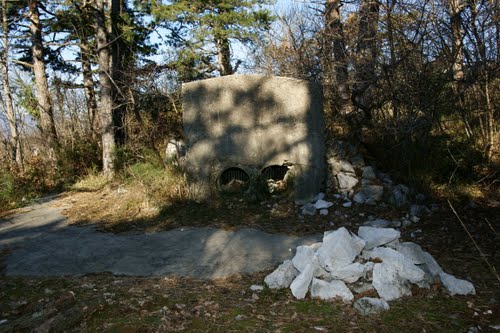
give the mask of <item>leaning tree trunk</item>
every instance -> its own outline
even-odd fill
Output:
[[[336,91],[341,100],[340,113],[345,115],[350,114],[353,110],[351,90],[349,85],[347,53],[345,45],[345,40],[341,18],[340,8],[341,4],[341,0],[327,0],[325,6],[325,39],[326,37],[324,60],[323,59],[324,67],[330,72],[325,75],[328,78],[333,77]],[[333,86],[332,82],[327,82],[327,86]],[[333,61],[330,59],[333,55]]]
[[[33,59],[33,68],[35,79],[37,94],[37,100],[40,117],[40,127],[45,140],[46,140],[51,148],[54,148],[58,146],[58,140],[53,115],[53,108],[49,92],[46,74],[41,27],[37,0],[29,0],[30,35],[32,44],[31,48]]]
[[[355,71],[355,80],[353,90],[354,100],[357,106],[365,112],[365,116],[371,117],[371,111],[373,99],[373,88],[376,81],[377,47],[377,34],[379,15],[379,4],[378,0],[363,0],[360,7],[359,14],[360,18],[358,32],[358,40]]]
[[[10,133],[9,137],[10,151],[11,162],[20,170],[23,170],[22,152],[17,123],[17,119],[13,103],[9,77],[9,63],[8,59],[9,47],[8,29],[7,15],[5,10],[2,10],[2,20],[3,42],[3,49],[0,53],[0,69],[4,94],[4,104]],[[6,9],[6,0],[2,0],[2,7]]]
[[[115,145],[113,119],[113,87],[111,77],[111,55],[110,44],[108,40],[108,34],[105,11],[104,0],[96,0],[96,36],[98,52],[99,72],[99,79],[101,87],[100,116],[103,157],[103,171],[104,175],[110,178],[114,175],[114,155]]]
[[[216,42],[217,52],[217,57],[220,75],[223,76],[230,75],[234,73],[231,63],[231,56],[230,45],[229,40],[225,37],[220,36],[215,38]]]
[[[97,134],[97,126],[96,121],[97,109],[97,105],[94,86],[94,80],[92,74],[91,64],[90,57],[91,51],[90,47],[87,43],[87,41],[82,40],[80,43],[80,54],[82,69],[84,90],[87,109],[87,112],[90,130],[94,139],[96,138]]]

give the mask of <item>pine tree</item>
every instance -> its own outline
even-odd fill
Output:
[[[166,24],[171,32],[171,41],[174,46],[182,46],[184,54],[189,54],[194,62],[202,63],[208,56],[199,51],[211,44],[211,54],[215,55],[217,60],[216,68],[221,76],[233,74],[237,69],[240,62],[233,63],[231,48],[231,39],[249,45],[259,33],[269,28],[272,18],[269,11],[262,6],[271,2],[267,0],[176,0],[167,5],[162,4],[161,1],[152,0],[152,11],[155,18]],[[197,48],[197,52],[186,52],[186,48],[193,51]],[[192,54],[197,54],[197,59],[193,59]],[[185,64],[184,59],[179,60]]]

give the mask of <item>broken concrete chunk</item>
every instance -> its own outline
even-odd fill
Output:
[[[296,277],[299,273],[294,266],[291,260],[285,260],[277,269],[267,276],[264,280],[268,287],[272,289],[278,289],[285,288],[289,287],[291,283]]]
[[[444,272],[440,274],[441,280],[445,288],[450,295],[475,295],[475,289],[472,283],[468,281],[459,279]]]
[[[358,182],[358,179],[353,175],[343,172],[341,172],[336,176],[339,184],[340,189],[345,190],[349,190],[356,186]]]
[[[365,240],[366,244],[365,249],[371,249],[376,247],[390,242],[400,237],[400,232],[394,229],[390,228],[378,228],[363,226],[361,226],[358,231],[358,236]]]
[[[334,270],[351,264],[359,253],[356,247],[352,243],[352,239],[350,233],[343,227],[326,235],[323,239],[323,243],[317,251],[317,255],[318,261],[321,267],[330,272]]]
[[[359,299],[354,303],[353,307],[357,310],[363,315],[367,315],[371,314],[378,313],[388,310],[390,308],[388,303],[382,299],[366,297],[362,297],[364,298]]]
[[[331,277],[338,280],[341,280],[347,283],[353,283],[357,281],[364,274],[365,270],[365,265],[358,263],[354,263],[347,266],[340,268],[337,269],[331,272]]]
[[[291,291],[295,298],[299,299],[303,299],[306,295],[310,285],[313,278],[314,270],[314,264],[310,263],[304,269],[293,281],[290,286]]]
[[[317,201],[316,202],[314,205],[315,208],[320,210],[321,209],[325,209],[329,208],[334,205],[333,204],[332,202],[329,202],[321,199]]]
[[[352,293],[349,289],[344,282],[336,280],[329,282],[314,278],[312,282],[311,287],[311,297],[318,298],[324,300],[328,300],[333,299],[337,297],[341,298],[345,302],[350,302],[354,297]]]

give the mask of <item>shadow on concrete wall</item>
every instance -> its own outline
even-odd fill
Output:
[[[306,81],[280,77],[253,75],[234,75],[188,83],[183,86],[183,102],[184,122],[187,144],[187,161],[188,169],[203,186],[207,194],[213,192],[217,178],[224,169],[231,167],[241,167],[246,171],[255,172],[271,165],[293,164],[297,198],[306,199],[315,195],[320,189],[325,174],[324,151],[324,130],[321,87]]]

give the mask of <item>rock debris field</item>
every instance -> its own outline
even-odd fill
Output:
[[[274,289],[289,288],[296,299],[304,299],[309,292],[311,297],[326,300],[339,299],[347,303],[354,301],[354,294],[361,294],[374,289],[380,298],[361,297],[352,305],[364,315],[389,309],[388,301],[411,295],[411,284],[423,288],[430,288],[431,284],[440,283],[450,295],[475,295],[475,289],[472,283],[457,278],[445,272],[431,255],[423,250],[418,244],[411,242],[399,242],[400,232],[393,228],[381,228],[370,226],[360,226],[357,235],[342,227],[336,230],[325,232],[322,242],[297,247],[295,255],[291,260],[286,260],[273,272],[266,277],[264,281],[268,287]]]

